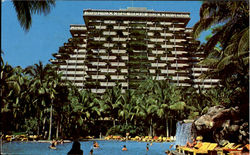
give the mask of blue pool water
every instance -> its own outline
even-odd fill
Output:
[[[97,149],[93,149],[94,151],[94,155],[165,155],[165,150],[170,148],[169,147],[172,143],[167,142],[161,143],[155,143],[154,142],[152,146],[149,145],[149,150],[147,153],[146,148],[147,143],[145,142],[138,142],[130,141],[122,142],[113,140],[111,141],[97,141],[101,147]],[[49,143],[27,142],[11,142],[3,144],[2,149],[2,154],[16,155],[20,154],[24,155],[28,154],[37,155],[66,155],[68,151],[72,148],[72,143],[66,143],[57,145],[57,149],[56,150],[52,150],[48,148],[50,144]],[[85,142],[80,142],[81,144],[81,149],[84,151],[84,155],[89,155],[89,151],[92,149],[93,141],[83,141]],[[128,151],[121,151],[123,145],[127,146]]]

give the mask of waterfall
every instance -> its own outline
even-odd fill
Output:
[[[175,145],[179,145],[181,146],[186,145],[186,144],[188,140],[191,141],[191,131],[192,123],[185,123],[177,122],[176,133],[176,138]]]

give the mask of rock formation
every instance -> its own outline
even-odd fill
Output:
[[[209,108],[208,112],[205,114],[201,116],[196,120],[194,121],[194,125],[193,132],[197,134],[195,135],[200,135],[204,137],[203,141],[207,141],[216,142],[220,144],[226,140],[232,142],[245,144],[249,144],[249,124],[248,120],[241,118],[241,113],[238,107],[225,108],[224,106],[220,105],[221,106],[216,106]]]

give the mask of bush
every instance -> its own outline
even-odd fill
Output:
[[[142,135],[140,134],[144,133],[143,129],[139,127],[137,127],[133,125],[117,125],[113,127],[112,127],[107,131],[106,135],[120,135],[124,137],[126,136],[126,133],[130,133],[130,137],[131,135],[132,137],[138,135]]]

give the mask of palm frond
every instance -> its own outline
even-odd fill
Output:
[[[241,31],[242,36],[239,42],[238,47],[238,57],[240,57],[248,53],[249,51],[249,27],[248,27]]]
[[[16,11],[18,20],[22,28],[26,31],[27,31],[30,29],[32,21],[32,14],[40,14],[44,13],[45,15],[49,13],[50,11],[51,6],[53,6],[55,5],[55,1],[53,0],[40,0],[42,1],[37,0],[23,1],[16,0],[12,0],[14,7]]]

